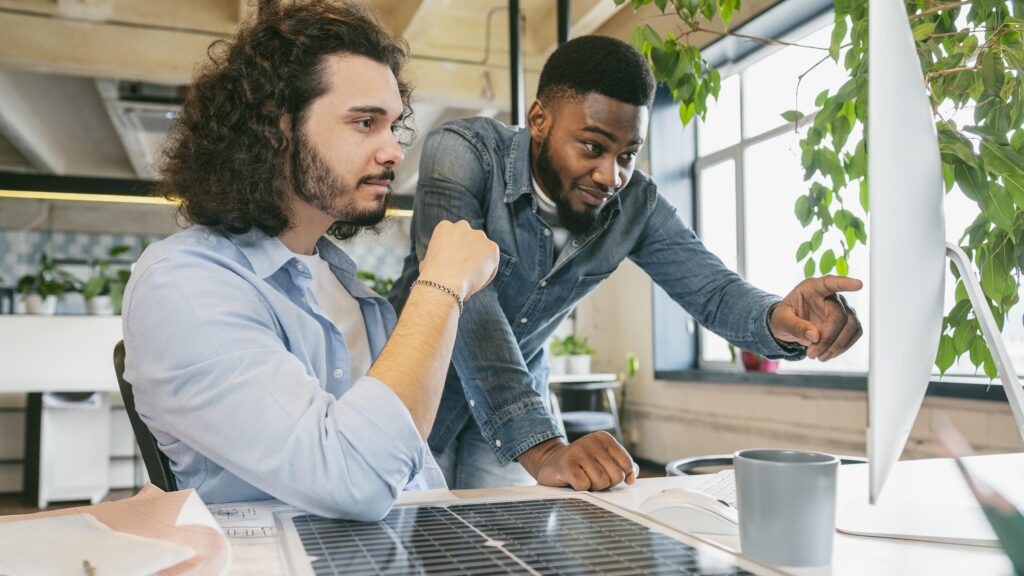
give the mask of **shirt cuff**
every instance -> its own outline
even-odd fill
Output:
[[[395,495],[402,490],[408,481],[417,475],[424,465],[425,443],[419,433],[407,408],[391,388],[376,378],[366,376],[356,381],[342,396],[336,407],[337,429],[341,431],[360,455],[393,490]]]
[[[541,398],[529,398],[506,408],[496,414],[486,422],[481,424],[481,432],[495,453],[499,461],[503,465],[516,460],[522,453],[548,439],[562,436],[561,427]]]

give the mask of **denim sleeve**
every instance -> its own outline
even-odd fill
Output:
[[[322,516],[377,521],[390,510],[399,492],[424,463],[424,444],[405,406],[388,386],[370,376],[360,379],[338,398],[326,392],[301,361],[286,348],[267,303],[251,285],[229,269],[232,264],[201,254],[183,257],[178,253],[144,268],[129,290],[123,315],[126,349],[126,379],[133,382],[140,416],[156,431],[180,441],[244,481],[285,502]]]
[[[682,220],[673,206],[660,194],[651,191],[648,216],[644,229],[630,257],[637,264],[699,323],[724,338],[737,347],[759,353],[770,358],[802,359],[805,354],[802,349],[787,351],[775,339],[768,328],[767,315],[772,305],[781,300],[778,296],[760,290],[726,267],[722,261],[707,249],[696,235]]]
[[[537,388],[493,287],[489,286],[471,297],[465,304],[453,353],[453,362],[475,418],[501,463],[511,462],[528,449],[545,440],[562,435],[560,429]],[[486,149],[474,136],[446,127],[431,133],[424,144],[420,167],[420,176],[414,203],[413,235],[418,257],[422,262],[434,227],[441,221],[467,220],[474,229],[485,229],[486,213],[495,167]]]

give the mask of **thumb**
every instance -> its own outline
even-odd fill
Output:
[[[816,325],[799,317],[788,306],[780,305],[773,316],[773,324],[777,324],[779,328],[778,333],[774,335],[783,340],[795,340],[805,347],[817,342],[820,338],[820,333]]]

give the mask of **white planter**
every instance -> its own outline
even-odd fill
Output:
[[[591,355],[571,355],[566,357],[568,360],[568,373],[577,375],[582,374],[591,374]]]
[[[550,375],[554,376],[566,374],[568,369],[568,356],[560,355],[551,355],[549,358],[549,363]]]
[[[55,315],[58,302],[57,296],[53,295],[43,298],[38,294],[29,294],[24,297],[25,307],[26,314],[43,315]]]
[[[89,315],[113,315],[113,307],[110,295],[104,295],[102,296],[96,296],[86,301],[86,307]]]

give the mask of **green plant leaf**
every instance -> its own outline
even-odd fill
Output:
[[[952,337],[954,346],[954,350],[957,356],[959,356],[968,351],[975,335],[975,327],[970,323],[965,323],[957,326],[954,330]]]
[[[781,114],[782,118],[789,122],[797,122],[805,117],[803,113],[797,110],[788,110]]]
[[[1018,208],[1024,209],[1024,174],[1017,174],[1015,175],[1003,175],[1002,178],[1005,188]]]
[[[976,338],[971,343],[969,350],[969,358],[972,364],[976,367],[980,367],[984,361],[985,354],[987,353],[987,346],[983,338]]]
[[[814,258],[808,258],[805,264],[804,269],[804,277],[809,278],[813,276],[815,271],[815,262]]]
[[[939,369],[940,374],[944,374],[954,363],[956,356],[953,340],[949,335],[942,335],[940,339],[939,346],[936,357],[935,364]]]
[[[843,257],[837,258],[835,263],[836,271],[838,275],[844,276],[848,275],[848,265],[847,260]]]
[[[797,262],[801,261],[810,253],[812,246],[810,242],[804,241],[798,248],[796,255],[796,260]]]
[[[937,22],[925,22],[913,27],[911,31],[914,40],[921,42],[934,32]]]
[[[822,274],[829,274],[833,270],[836,260],[836,258],[833,250],[829,249],[822,254],[819,269]]]
[[[983,203],[983,211],[988,218],[999,227],[1011,234],[1013,229],[1015,214],[1014,202],[1010,196],[1004,188],[995,183],[989,183],[989,195]]]
[[[865,212],[869,212],[869,199],[868,182],[867,178],[863,178],[860,183],[860,189],[859,200],[862,208]]]
[[[998,96],[1003,85],[1005,72],[1002,57],[998,49],[994,48],[986,51],[979,59],[979,66],[982,78],[985,94],[993,97]]]
[[[812,251],[817,251],[820,247],[822,243],[824,234],[823,230],[818,229],[814,232],[810,241],[810,246]]]
[[[1024,175],[1024,155],[1007,145],[1001,145],[992,143],[984,139],[981,144],[981,154],[988,166],[1001,175]]]
[[[954,177],[961,190],[971,199],[978,201],[986,196],[987,192],[987,179],[984,174],[979,168],[962,163],[957,163],[954,167]]]
[[[842,41],[846,38],[847,31],[848,31],[846,19],[838,16],[835,20],[834,27],[831,36],[829,50],[829,54],[833,61],[838,63]]]
[[[795,205],[794,211],[797,218],[804,227],[808,225],[812,216],[810,203],[808,197],[805,195],[797,198]]]

